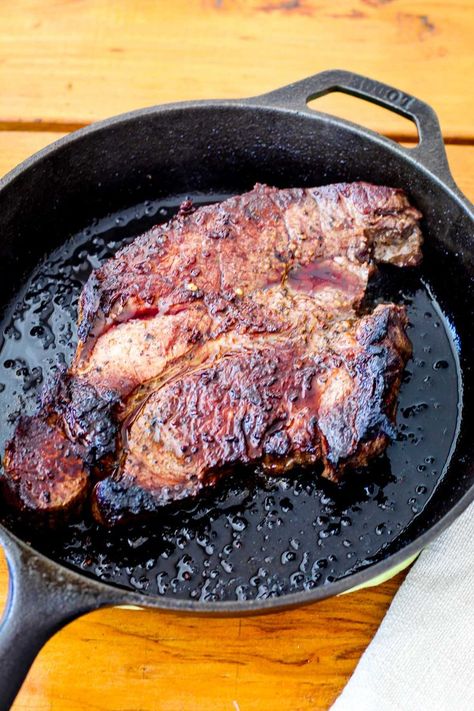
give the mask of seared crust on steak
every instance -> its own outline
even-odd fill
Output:
[[[150,514],[161,507],[210,487],[238,464],[258,464],[274,474],[321,461],[324,476],[337,480],[347,468],[363,465],[383,450],[392,431],[402,371],[411,352],[404,309],[388,303],[363,318],[356,314],[377,261],[411,267],[421,262],[420,213],[410,205],[402,190],[356,182],[308,189],[280,190],[259,184],[249,193],[193,211],[188,200],[170,224],[154,227],[93,272],[82,293],[79,312],[79,342],[72,367],[47,390],[38,416],[20,418],[15,436],[5,449],[3,486],[8,500],[21,510],[40,512],[55,521],[84,504],[93,485],[92,509],[98,521],[111,525]]]
[[[405,333],[406,317],[403,307],[381,306],[332,340],[331,350],[313,353],[300,352],[290,343],[245,352],[227,353],[214,363],[175,378],[147,398],[129,425],[124,455],[118,471],[95,486],[93,501],[96,516],[108,526],[197,493],[203,488],[211,486],[238,464],[261,464],[267,470],[276,474],[285,472],[296,466],[323,462],[325,476],[338,481],[346,467],[366,465],[368,459],[383,450],[391,433],[397,394],[404,366],[411,352],[411,345]]]
[[[86,498],[89,484],[88,470],[85,461],[83,448],[68,439],[58,418],[37,417],[20,417],[17,424],[15,436],[6,446],[4,461],[4,467],[8,475],[2,479],[2,491],[7,502],[21,512],[25,512],[43,515],[54,523],[62,520],[80,509]]]
[[[284,328],[265,293],[271,285],[281,286],[287,276],[309,267],[316,267],[312,284],[306,283],[303,288],[311,291],[314,307],[326,306],[330,317],[335,308],[357,307],[364,295],[369,275],[375,262],[393,263],[399,266],[415,266],[421,259],[420,213],[410,205],[403,191],[364,183],[327,185],[321,188],[280,190],[259,184],[250,192],[192,212],[185,210],[169,223],[155,228],[141,236],[94,272],[85,287],[80,300],[79,343],[72,373],[85,375],[90,382],[103,384],[125,395],[142,382],[158,376],[172,361],[225,332],[273,333]]]

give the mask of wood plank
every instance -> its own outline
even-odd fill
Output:
[[[0,131],[0,176],[6,173],[28,157],[57,140],[66,134],[63,132],[40,132],[18,131]]]
[[[462,140],[473,137],[474,100],[466,85],[473,72],[472,40],[474,21],[471,0],[458,0],[448,3],[437,0],[282,0],[172,0],[120,0],[56,0],[49,2],[34,0],[4,0],[0,5],[0,125],[18,125],[37,130],[40,121],[49,130],[69,129],[109,115],[146,105],[184,99],[243,96],[261,93],[328,68],[343,67],[380,79],[427,101],[438,111],[447,140]],[[413,126],[394,114],[373,109],[364,102],[342,102],[333,95],[320,106],[353,117],[383,132],[406,137],[415,135]]]
[[[380,623],[392,598],[403,578],[403,574],[381,586],[288,612],[251,618],[209,619],[150,611],[102,610],[81,618],[57,634],[39,654],[14,706],[14,711],[179,711],[324,711],[340,692]],[[59,137],[57,133],[0,132],[0,175],[30,154]],[[449,146],[448,153],[454,176],[467,195],[474,199],[473,147]],[[0,610],[4,605],[7,589],[7,573],[4,558],[0,553]]]

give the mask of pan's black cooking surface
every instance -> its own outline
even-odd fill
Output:
[[[361,569],[400,546],[401,536],[422,510],[441,479],[456,435],[460,400],[460,382],[455,335],[419,272],[390,270],[371,289],[371,298],[407,303],[410,322],[409,334],[414,346],[414,356],[407,369],[400,397],[397,437],[384,456],[367,470],[348,476],[348,482],[340,487],[322,481],[313,471],[293,472],[290,478],[270,479],[254,472],[241,472],[208,497],[167,513],[152,526],[137,526],[120,534],[106,531],[86,521],[49,536],[23,529],[22,536],[50,556],[97,578],[146,593],[206,600],[260,598],[318,586]],[[9,424],[1,430],[0,452],[13,429],[14,417],[20,412],[34,412],[39,389],[58,363],[70,361],[75,348],[76,301],[90,270],[128,240],[156,222],[168,219],[180,201],[170,199],[166,204],[149,202],[91,225],[43,262],[3,320],[0,354],[0,417]],[[210,202],[201,195],[195,202]],[[6,519],[9,528],[19,525]]]

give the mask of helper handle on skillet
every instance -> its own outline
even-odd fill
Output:
[[[114,600],[114,591],[104,593],[104,587],[87,580],[34,552],[25,544],[9,534],[2,527],[0,538],[5,550],[10,574],[8,597],[0,627],[0,711],[8,711],[21,687],[30,667],[41,648],[54,633],[72,620],[89,611],[123,601],[118,590]]]
[[[385,107],[415,122],[419,136],[419,144],[412,148],[400,148],[439,177],[451,187],[458,191],[450,171],[438,118],[430,106],[418,99],[384,83],[344,70],[328,70],[260,96],[250,99],[251,102],[268,104],[286,108],[308,111],[307,102],[334,91],[340,91]]]

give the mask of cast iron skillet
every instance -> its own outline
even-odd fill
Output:
[[[388,573],[418,553],[459,515],[474,497],[473,474],[474,439],[468,429],[474,415],[473,339],[474,283],[473,211],[450,175],[437,117],[425,103],[383,84],[345,71],[328,71],[254,99],[195,102],[147,108],[103,121],[62,139],[24,162],[0,182],[0,299],[7,315],[21,285],[46,253],[59,248],[69,236],[76,234],[74,245],[65,247],[71,267],[88,235],[96,230],[96,244],[113,248],[145,223],[135,220],[117,236],[135,205],[138,218],[153,212],[148,223],[168,214],[180,195],[192,194],[203,201],[249,189],[256,180],[284,187],[364,179],[376,183],[402,186],[424,214],[425,258],[422,273],[404,277],[387,274],[379,289],[387,291],[395,284],[399,299],[408,304],[414,327],[409,331],[416,348],[401,396],[399,433],[385,460],[370,474],[360,474],[364,486],[339,492],[304,473],[279,482],[231,483],[225,491],[183,513],[187,525],[180,528],[179,516],[166,524],[167,550],[153,550],[157,537],[146,543],[142,562],[140,531],[135,532],[125,568],[112,545],[101,551],[103,568],[80,557],[83,548],[93,560],[94,548],[109,537],[77,530],[56,536],[50,548],[39,533],[19,529],[6,517],[0,531],[10,570],[9,599],[0,632],[0,710],[9,708],[37,652],[52,634],[72,619],[91,610],[107,605],[131,605],[209,614],[243,614],[277,610],[339,594]],[[306,102],[336,89],[372,101],[415,121],[420,135],[419,146],[409,149],[354,124],[309,109]],[[170,579],[169,560],[178,567],[175,579]],[[5,433],[12,431],[1,405]],[[71,536],[80,542],[71,555]],[[6,329],[2,348],[13,333]],[[181,548],[189,557],[176,557]]]

